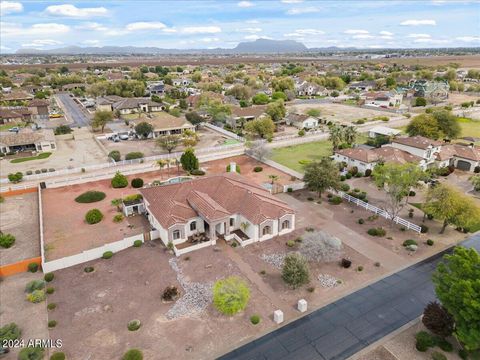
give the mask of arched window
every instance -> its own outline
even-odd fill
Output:
[[[180,231],[178,230],[174,230],[173,233],[173,239],[176,240],[180,238]]]
[[[263,235],[271,234],[271,227],[269,226],[265,226],[263,229]]]
[[[284,220],[282,223],[281,228],[282,230],[287,229],[291,228],[290,227],[290,223],[289,220]]]

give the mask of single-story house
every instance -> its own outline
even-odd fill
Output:
[[[0,124],[14,123],[27,122],[31,120],[31,113],[27,108],[23,107],[21,108],[0,108]]]
[[[177,79],[173,79],[172,82],[173,86],[186,86],[190,84],[192,82],[188,79],[184,78],[175,78]]]
[[[53,130],[47,129],[33,130],[29,128],[25,128],[16,133],[17,132],[5,133],[0,133],[0,152],[5,153],[21,151],[28,151],[45,152],[55,150],[57,149]]]
[[[165,85],[163,81],[161,81],[157,82],[149,83],[147,86],[147,92],[152,95],[163,95],[165,91]]]
[[[448,144],[441,147],[441,151],[436,154],[436,160],[438,163],[438,167],[443,167],[452,165],[461,170],[473,172],[476,167],[480,167],[480,146],[476,146],[473,144],[465,145],[467,144]]]
[[[49,116],[49,109],[48,111],[49,102],[45,100],[39,99],[34,99],[30,101],[29,102],[27,106],[27,107],[31,114],[33,120],[48,120]]]
[[[265,105],[253,105],[255,106],[246,107],[232,106],[231,108],[232,112],[230,116],[226,119],[227,124],[234,128],[237,127],[239,121],[243,119],[245,121],[250,121],[261,117],[261,116],[266,114],[266,110],[267,106]]]
[[[10,102],[27,101],[33,99],[33,95],[21,90],[14,90],[9,93],[5,94],[2,94],[2,96],[0,96],[0,101]]]
[[[290,113],[285,117],[286,123],[287,125],[291,125],[296,127],[300,129],[310,129],[318,127],[318,119],[314,117],[308,115],[302,114]]]
[[[349,89],[355,91],[370,91],[376,86],[376,82],[374,81],[368,81],[364,80],[366,81],[354,82],[349,84]]]
[[[114,111],[118,110],[122,115],[131,114],[142,112],[146,113],[163,111],[165,107],[162,103],[158,103],[148,98],[123,98],[115,97],[116,101],[112,101],[112,97],[97,99],[97,108],[103,110],[107,110]]]
[[[371,105],[383,107],[397,107],[401,105],[403,98],[403,94],[394,91],[388,92],[383,91],[381,92],[368,92],[361,97],[365,99],[365,105]]]
[[[150,134],[149,138],[150,137],[156,138],[163,135],[182,134],[186,130],[190,131],[195,132],[195,126],[190,123],[183,117],[176,117],[165,112],[156,114],[153,118],[142,118],[133,120],[132,124],[133,128],[137,123],[146,122],[152,125],[153,129],[153,134]]]
[[[215,245],[217,239],[222,238],[229,241],[234,239],[243,245],[253,242],[268,240],[278,235],[289,233],[295,229],[295,212],[288,204],[270,194],[270,192],[246,179],[237,173],[225,173],[227,174],[209,176],[173,184],[149,187],[140,189],[145,205],[146,214],[151,225],[158,233],[160,238],[165,245],[172,243],[175,250],[185,248],[199,242]]]
[[[378,136],[385,136],[392,137],[401,134],[400,130],[387,127],[383,126],[375,126],[369,130],[368,135],[369,137],[374,138]]]

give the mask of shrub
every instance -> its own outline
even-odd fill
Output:
[[[141,152],[131,152],[127,154],[126,153],[125,160],[130,160],[143,158],[144,156],[145,155]]]
[[[359,218],[361,219],[358,219],[358,224],[362,224],[361,225],[365,223],[363,222],[365,222],[363,218]]]
[[[435,301],[428,304],[424,310],[422,321],[426,328],[434,334],[444,338],[449,336],[453,333],[454,329],[454,321],[452,316],[448,312],[442,305]]]
[[[416,341],[416,349],[421,352],[423,352],[427,351],[429,347],[431,347],[435,346],[435,340],[430,334],[425,331],[420,331],[415,335]]]
[[[241,172],[240,173],[240,169],[239,165],[236,165],[235,171],[240,174]],[[230,165],[231,164],[227,165],[226,170],[226,172],[230,172]]]
[[[333,196],[332,198],[328,200],[332,205],[337,205],[343,202],[342,198],[339,196]]]
[[[141,247],[143,243],[141,240],[135,240],[133,244],[133,247]]]
[[[57,325],[57,321],[55,320],[52,320],[48,321],[48,327],[51,328],[55,327]]]
[[[103,192],[99,191],[88,191],[84,193],[75,198],[75,201],[79,203],[90,203],[97,202],[103,200],[106,196],[107,195]]]
[[[139,178],[133,178],[131,182],[131,186],[134,188],[139,188],[143,187],[144,183],[143,179]]]
[[[1,233],[3,234],[0,234],[0,246],[4,248],[9,248],[14,244],[16,239],[13,235],[5,233],[6,234]]]
[[[53,353],[50,357],[50,360],[65,360],[66,358],[65,354],[62,352],[57,352]]]
[[[189,172],[191,173],[189,174],[197,176],[201,176],[205,175],[205,171],[199,169],[195,169]]]
[[[437,351],[434,351],[431,356],[432,356],[432,360],[447,360],[447,357],[443,354]]]
[[[94,267],[92,266],[88,266],[84,268],[84,272],[89,273],[93,272],[94,271]]]
[[[213,288],[213,304],[218,311],[226,315],[234,315],[245,308],[250,298],[250,290],[245,282],[238,277],[230,276],[230,277],[216,281]]]
[[[352,175],[351,173],[348,173],[345,175],[346,179],[351,179]]]
[[[5,340],[15,340],[19,338],[20,338],[22,332],[20,328],[14,323],[13,322],[11,323],[6,325],[0,328],[0,345]]]
[[[257,325],[260,321],[260,316],[258,315],[252,315],[250,318],[250,320],[253,325]]]
[[[185,171],[190,172],[199,168],[199,161],[195,154],[194,155],[194,150],[191,148],[187,148],[183,154],[181,156],[180,161],[182,165],[182,167]]]
[[[38,303],[44,301],[46,297],[45,292],[44,290],[34,290],[33,292],[27,295],[27,300],[33,303]]]
[[[127,177],[119,172],[117,172],[111,181],[111,186],[114,188],[124,188],[128,186],[128,181]]]
[[[45,285],[45,282],[42,280],[33,280],[29,282],[28,282],[25,288],[25,292],[30,293],[31,293],[36,290],[40,290],[44,289]]]
[[[409,196],[412,197],[416,196],[416,192],[412,190],[409,192]]]
[[[367,230],[367,233],[372,236],[375,236],[382,237],[386,235],[386,231],[383,228],[379,227],[377,228],[371,228]]]
[[[352,264],[352,261],[344,258],[341,261],[341,266],[344,268],[350,268]]]
[[[298,131],[298,136],[302,137],[303,136],[305,135],[305,130],[302,129]]]
[[[253,168],[254,172],[259,172],[263,171],[263,167],[259,166],[257,166]]]
[[[122,360],[143,360],[143,356],[142,352],[138,349],[130,349],[123,355]]]
[[[295,242],[294,240],[288,240],[286,243],[287,246],[290,247],[294,247],[296,243]]]
[[[127,327],[129,331],[137,331],[141,326],[141,321],[136,319],[129,322],[128,321]]]
[[[47,305],[47,309],[50,310],[54,310],[56,308],[56,304],[54,303],[50,303]]]
[[[418,246],[417,242],[415,240],[411,239],[408,239],[404,241],[402,245],[405,247],[412,245],[414,245]]]
[[[302,255],[298,253],[290,253],[285,257],[284,264],[282,270],[282,277],[285,282],[293,288],[297,288],[302,285],[308,283],[310,277],[306,259]]]
[[[44,280],[47,282],[51,282],[54,278],[54,274],[52,273],[46,273],[44,276]]]
[[[85,216],[85,221],[89,224],[96,224],[100,222],[103,218],[103,215],[99,209],[92,209],[88,211]]]
[[[163,292],[162,296],[162,300],[167,301],[173,301],[177,299],[179,295],[179,291],[178,291],[177,287],[173,286],[167,286]]]
[[[363,266],[358,266],[357,269],[358,272],[362,272],[364,268]]]
[[[113,221],[113,222],[118,223],[122,221],[123,221],[124,217],[123,214],[119,213],[115,215],[114,214]]]
[[[19,352],[18,356],[18,360],[39,360],[43,359],[45,350],[43,348],[37,347],[33,347],[29,346],[25,348],[24,348]]]
[[[341,175],[340,177],[340,181],[342,181],[342,182],[346,180],[346,176],[345,175]]]
[[[320,262],[328,262],[337,261],[340,259],[343,249],[341,240],[323,231],[315,231],[313,232],[308,232],[303,236],[300,248],[300,253],[308,260]]]
[[[453,350],[453,345],[445,339],[443,338],[439,338],[437,341],[437,346],[442,350],[446,352],[452,352]]]
[[[8,180],[13,183],[17,183],[21,181],[23,178],[23,174],[22,172],[18,172],[16,173],[12,173],[8,174]]]
[[[345,191],[343,192],[348,192],[350,190],[350,186],[347,184],[345,183],[340,185],[340,190]]]
[[[421,233],[427,233],[429,229],[429,227],[425,225],[422,224],[421,227]]]
[[[375,262],[374,265],[376,267],[380,267],[381,265],[381,263],[379,262]]]
[[[33,173],[33,171],[31,170],[27,170],[26,173],[26,175],[32,175]]]
[[[53,294],[55,290],[53,287],[47,287],[46,292],[48,294]]]
[[[121,160],[121,156],[119,151],[118,150],[115,150],[111,151],[108,155],[108,157],[112,159],[116,162],[120,161]]]
[[[38,271],[39,267],[38,263],[31,262],[33,263],[29,263],[27,267],[29,272],[36,273]]]
[[[467,360],[468,358],[468,351],[467,351],[464,349],[459,349],[458,353],[459,357],[463,360]]]
[[[432,239],[428,239],[426,242],[427,245],[429,246],[433,246],[434,245],[434,241]]]
[[[107,251],[103,253],[102,258],[105,259],[109,259],[113,256],[113,252],[111,251]]]
[[[315,291],[315,287],[311,286],[313,287],[308,287],[307,290],[308,292],[313,293]]]

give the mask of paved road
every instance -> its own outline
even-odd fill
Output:
[[[426,304],[435,299],[434,289],[430,276],[443,256],[443,252],[396,273],[320,309],[277,330],[239,348],[221,357],[222,360],[262,359],[315,360],[322,360],[345,359],[421,315]],[[480,232],[461,244],[467,247],[474,247],[480,251]]]
[[[90,125],[90,120],[85,111],[81,106],[74,101],[72,97],[70,97],[68,93],[60,93],[55,95],[58,104],[63,110],[65,114],[67,119],[74,124],[71,125],[81,127]]]

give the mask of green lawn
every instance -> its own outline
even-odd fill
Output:
[[[13,163],[20,163],[33,160],[45,159],[49,157],[52,153],[50,152],[46,152],[42,153],[38,154],[40,155],[35,156],[19,158],[14,159],[9,162]]]
[[[224,145],[229,145],[238,144],[239,142],[238,140],[234,139],[226,139],[223,144]]]
[[[480,121],[471,119],[469,118],[465,118],[459,117],[458,121],[462,130],[461,136],[464,137],[475,137],[480,138]]]
[[[332,145],[330,141],[323,140],[325,141],[319,141],[273,149],[271,157],[272,160],[299,172],[303,172],[303,165],[298,162],[302,160],[318,160],[323,157],[332,155]]]
[[[23,123],[8,123],[10,124],[6,124],[0,125],[0,131],[6,131],[11,128],[16,127],[22,128],[26,125]]]

